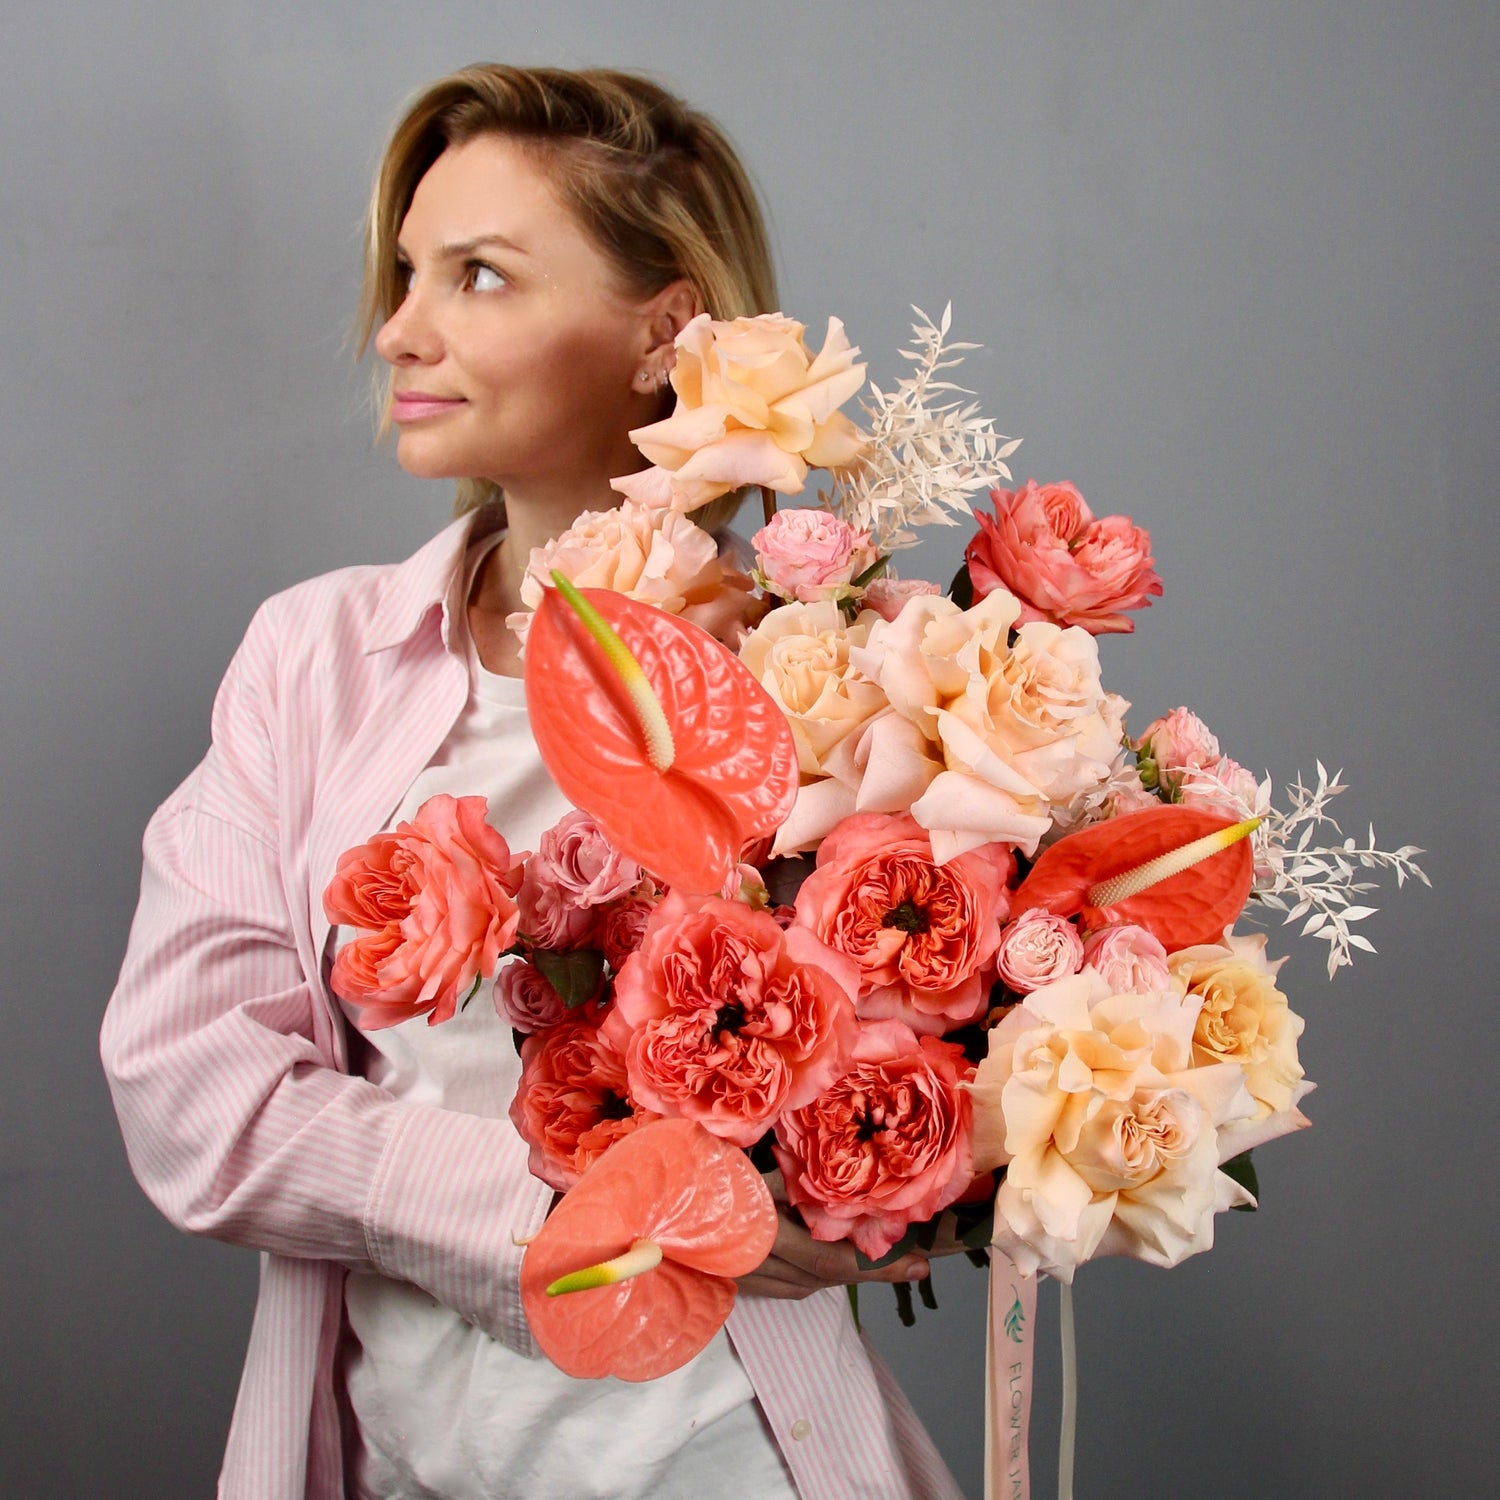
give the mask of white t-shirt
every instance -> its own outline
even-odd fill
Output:
[[[343,1378],[359,1441],[348,1466],[353,1494],[383,1500],[591,1500],[696,1500],[725,1492],[726,1478],[745,1500],[796,1500],[796,1489],[762,1417],[749,1380],[722,1329],[693,1362],[655,1381],[577,1380],[499,1343],[411,1284],[353,1272],[346,1281]],[[535,850],[542,834],[570,808],[541,762],[531,735],[522,681],[485,672],[470,645],[471,692],[463,714],[390,820],[392,828],[436,793],[487,796],[491,821],[514,850]],[[398,1097],[506,1121],[521,1069],[511,1029],[497,1014],[485,985],[451,1021],[430,1027],[424,1017],[361,1035],[364,1076]],[[482,542],[469,558],[468,580],[489,546]],[[552,1190],[537,1182],[540,1201]]]

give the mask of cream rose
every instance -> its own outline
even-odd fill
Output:
[[[1167,1267],[1212,1245],[1214,1214],[1250,1197],[1217,1167],[1226,1157],[1222,1130],[1255,1112],[1240,1069],[1233,1061],[1195,1066],[1193,1038],[1200,1002],[1185,994],[1113,994],[1095,970],[1088,969],[1032,993],[990,1033],[989,1052],[974,1078],[975,1172],[1007,1167],[996,1199],[994,1241],[1026,1275],[1042,1271],[1069,1282],[1076,1267],[1097,1253],[1119,1253]]]
[[[1179,989],[1200,1004],[1193,1040],[1195,1058],[1201,1065],[1232,1061],[1244,1070],[1248,1091],[1257,1103],[1257,1119],[1290,1112],[1306,1091],[1297,1046],[1305,1022],[1290,1009],[1287,996],[1276,986],[1275,978],[1283,960],[1267,962],[1265,934],[1229,937],[1224,944],[1187,948],[1170,955],[1167,966]]]
[[[847,466],[863,451],[864,441],[839,408],[863,386],[865,372],[838,319],[831,319],[822,349],[814,357],[804,342],[805,325],[777,313],[718,322],[701,313],[679,333],[671,381],[679,400],[671,417],[631,432],[631,439],[651,462],[672,475],[668,504],[697,506],[743,485],[760,484],[788,493],[801,492],[809,468]]]
[[[723,564],[714,538],[679,512],[651,509],[629,500],[615,510],[582,513],[568,530],[532,552],[521,586],[521,598],[527,609],[508,616],[506,623],[524,639],[534,609],[540,604],[554,568],[578,586],[610,589],[696,621],[711,629],[710,620],[722,626],[726,601],[744,600],[745,610],[753,608],[750,579]]]
[[[915,818],[933,834],[933,848],[940,861],[991,840],[1009,842],[1033,854],[1055,811],[1110,777],[1118,759],[1124,701],[1102,690],[1096,641],[1082,629],[1037,622],[1021,625],[1013,648],[1008,635],[1020,615],[1020,602],[1000,588],[966,611],[942,596],[911,599],[894,621],[873,625],[867,647],[851,651],[851,661],[884,689],[894,709],[921,732],[934,767],[925,778],[912,774],[902,788]],[[872,809],[861,792],[860,810]]]

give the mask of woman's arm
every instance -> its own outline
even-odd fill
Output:
[[[414,1283],[512,1347],[531,1348],[517,1293],[520,1253],[512,1238],[538,1228],[551,1195],[527,1170],[526,1152],[508,1123],[395,1100],[376,1086],[336,1071],[314,1041],[314,1008],[327,1003],[299,959],[278,850],[276,759],[267,706],[275,703],[275,631],[263,610],[234,661],[216,705],[214,743],[209,755],[153,818],[147,831],[141,896],[122,973],[105,1019],[101,1050],[132,1166],[145,1191],[172,1222],[185,1229],[283,1255],[329,1259]]]

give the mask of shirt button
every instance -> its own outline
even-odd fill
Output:
[[[811,1422],[804,1418],[799,1418],[792,1425],[790,1431],[791,1437],[798,1442],[804,1440],[811,1434],[812,1428]]]

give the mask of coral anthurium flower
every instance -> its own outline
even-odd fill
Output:
[[[1012,919],[1039,907],[1065,917],[1080,915],[1084,926],[1094,928],[1127,921],[1149,930],[1170,953],[1189,946],[1219,941],[1241,912],[1249,896],[1253,875],[1252,845],[1245,836],[1255,824],[1238,824],[1221,814],[1182,806],[1160,806],[1113,818],[1064,837],[1044,852],[1016,893],[1011,908]],[[1191,865],[1173,872],[1166,858],[1200,840],[1208,840]],[[1152,883],[1132,892],[1124,877],[1136,871]],[[1142,869],[1160,859],[1163,863],[1153,869]]]
[[[799,784],[796,749],[785,717],[747,669],[708,633],[672,615],[609,590],[574,590],[566,589],[595,612],[618,639],[609,651],[557,588],[549,590],[536,611],[527,644],[525,678],[532,729],[543,760],[566,797],[593,817],[611,845],[667,884],[688,893],[716,894],[735,867],[746,842],[771,834],[791,811]]]
[[[688,1120],[652,1121],[614,1144],[564,1197],[525,1252],[520,1287],[528,1322],[541,1348],[559,1369],[580,1379],[611,1375],[627,1381],[650,1380],[681,1367],[700,1352],[728,1317],[737,1292],[732,1279],[756,1269],[770,1252],[777,1234],[777,1214],[768,1189],[746,1155]]]

